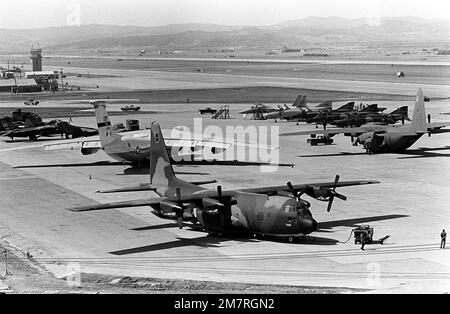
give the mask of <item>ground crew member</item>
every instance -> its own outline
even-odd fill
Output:
[[[446,239],[446,233],[444,229],[441,234],[441,244],[440,248],[443,249],[445,249]]]
[[[361,245],[361,250],[364,250],[364,247],[366,243],[366,235],[363,231],[363,234],[362,232],[360,236],[360,240],[362,247]]]

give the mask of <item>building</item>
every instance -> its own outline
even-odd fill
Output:
[[[31,49],[30,53],[30,57],[32,66],[32,70],[33,72],[37,72],[42,71],[42,49],[38,48],[39,49]]]
[[[5,80],[0,80],[0,92],[21,93],[39,92],[42,91],[42,87],[38,85],[34,79],[3,79]]]
[[[25,74],[25,78],[29,79],[42,80],[46,80],[57,79],[59,78],[58,71],[36,71],[32,72],[26,72]]]
[[[8,70],[2,70],[1,72],[0,70],[0,74],[1,78],[6,79],[13,79],[15,76],[14,72],[12,72]]]

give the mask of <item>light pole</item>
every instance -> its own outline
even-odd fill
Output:
[[[64,90],[64,83],[63,76],[64,78],[63,72],[63,68],[61,68],[61,73],[60,71],[61,75],[62,89],[63,92]]]

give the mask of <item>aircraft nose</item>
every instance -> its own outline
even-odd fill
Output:
[[[299,223],[302,231],[302,233],[307,234],[311,233],[317,230],[318,226],[318,224],[316,220],[315,220],[311,217],[304,217],[306,218],[302,218]]]

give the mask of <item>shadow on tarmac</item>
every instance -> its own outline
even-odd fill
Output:
[[[411,159],[418,158],[441,157],[450,157],[450,153],[448,154],[434,153],[435,151],[450,150],[450,145],[445,147],[435,148],[420,148],[407,150],[403,152],[395,153],[393,154],[404,155],[414,155],[412,156],[398,157],[398,159]],[[359,153],[345,152],[338,153],[328,154],[304,155],[296,156],[300,158],[321,157],[329,157],[350,156],[365,156],[363,155],[370,156],[364,152]]]
[[[349,219],[332,221],[326,222],[319,222],[318,227],[318,232],[330,232],[326,231],[333,228],[342,226],[349,227],[355,227],[359,224],[385,220],[397,219],[409,217],[409,215],[399,215],[395,214],[393,215],[387,215],[367,217]]]

